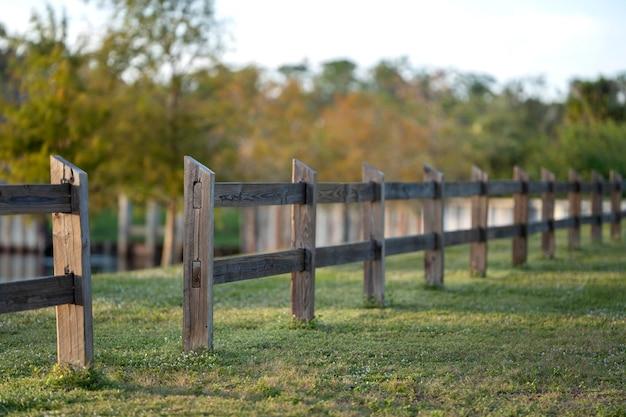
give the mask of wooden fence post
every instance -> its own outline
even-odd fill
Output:
[[[470,243],[470,273],[474,276],[485,277],[487,266],[487,253],[488,249],[487,240],[488,216],[488,198],[487,194],[488,178],[487,173],[474,166],[472,169],[472,181],[476,181],[480,183],[480,194],[471,198],[471,229],[479,229],[479,241]]]
[[[293,159],[292,164],[292,183],[305,183],[305,204],[292,204],[291,219],[291,247],[305,249],[305,266],[303,271],[292,273],[291,288],[292,316],[297,320],[308,321],[314,319],[315,289],[315,262],[316,232],[316,207],[317,199],[316,172],[299,160]]]
[[[214,201],[215,175],[212,171],[189,156],[184,157],[184,212],[185,218],[184,229],[183,268],[184,277],[183,322],[183,336],[184,350],[189,351],[204,348],[212,349],[213,345],[213,267],[214,245]]]
[[[611,209],[612,213],[611,232],[611,236],[614,241],[621,241],[621,210],[622,188],[622,176],[613,169],[610,173],[610,177],[612,185],[611,196]]]
[[[443,203],[444,191],[444,177],[442,173],[425,164],[424,169],[424,181],[432,181],[434,189],[434,195],[432,199],[425,199],[423,202],[423,226],[424,234],[435,233],[435,248],[424,251],[424,261],[425,277],[427,284],[435,286],[442,286],[444,279],[444,227],[443,223],[444,207]]]
[[[374,246],[374,259],[370,260],[364,262],[364,289],[365,301],[367,305],[375,305],[380,307],[384,307],[385,267],[385,204],[384,174],[380,171],[368,164],[364,163],[362,169],[362,176],[363,182],[370,182],[374,187],[374,197],[373,201],[363,203],[363,228],[364,240],[371,240]]]
[[[126,194],[120,194],[118,197],[118,216],[117,245],[117,255],[118,271],[124,271],[128,269],[129,251],[132,217],[132,206]]]
[[[528,244],[527,239],[527,230],[529,210],[528,182],[529,178],[526,172],[516,165],[514,168],[514,180],[519,181],[521,188],[520,192],[513,195],[514,205],[514,223],[520,227],[520,235],[514,237],[512,247],[512,264],[515,266],[523,265],[527,259]]]
[[[542,221],[548,221],[548,230],[543,232],[541,238],[543,255],[547,258],[552,259],[555,255],[555,245],[554,218],[555,200],[554,189],[555,175],[551,172],[544,168],[541,171],[542,181],[547,182],[547,190],[542,195]]]
[[[59,363],[82,367],[90,365],[93,360],[93,341],[90,250],[88,191],[88,177],[86,173],[72,164],[57,156],[52,156],[50,160],[51,184],[68,183],[72,185],[71,203],[73,213],[53,213],[52,222],[54,265],[54,275],[73,274],[75,281],[75,304],[56,305],[57,335],[57,354]]]
[[[574,223],[568,230],[568,248],[571,250],[580,249],[580,227],[581,205],[581,196],[580,189],[581,191],[580,179],[575,170],[571,169],[569,171],[569,179],[571,190],[568,194],[569,206],[569,217],[574,218]]]
[[[591,196],[591,213],[594,218],[591,227],[591,239],[593,243],[602,243],[602,228],[603,224],[602,213],[603,209],[602,205],[603,195],[603,177],[597,172],[593,170],[592,175],[593,190]]]

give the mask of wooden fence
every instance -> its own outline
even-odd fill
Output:
[[[515,167],[513,179],[489,181],[486,173],[477,168],[472,169],[472,182],[445,182],[443,174],[432,168],[424,167],[424,182],[384,182],[384,173],[364,163],[361,183],[317,183],[315,171],[300,161],[293,160],[292,183],[215,183],[215,173],[190,157],[186,157],[184,180],[184,239],[183,262],[184,286],[184,316],[183,339],[185,350],[213,347],[213,285],[291,273],[291,310],[295,319],[307,321],[314,318],[315,268],[364,261],[364,295],[368,304],[384,306],[385,272],[385,257],[410,252],[424,251],[424,270],[426,282],[439,287],[444,284],[444,247],[470,243],[470,271],[476,276],[485,276],[487,268],[488,239],[512,238],[512,263],[519,266],[527,261],[528,235],[541,232],[542,252],[551,259],[555,252],[555,229],[568,229],[569,248],[574,249],[580,246],[580,225],[591,224],[592,242],[601,241],[602,222],[610,222],[612,238],[621,238],[621,221],[622,177],[613,171],[609,182],[595,172],[591,182],[582,182],[573,170],[568,181],[557,181],[552,173],[543,169],[541,181],[530,181],[529,177],[520,167]],[[291,250],[214,259],[213,207],[250,207],[265,205],[291,205]],[[315,246],[316,205],[328,203],[362,203],[364,241],[321,247]],[[385,238],[384,201],[421,199],[423,206],[423,234],[389,238]],[[448,197],[471,197],[471,229],[443,232],[444,199]],[[513,195],[514,204],[514,223],[510,225],[487,227],[488,197]],[[530,195],[540,195],[542,202],[542,220],[535,222],[527,221]],[[567,194],[570,208],[570,217],[554,220],[555,196]],[[590,215],[581,215],[582,194],[590,194],[592,210]],[[609,213],[602,213],[602,200],[605,193],[610,193],[611,209]]]
[[[0,313],[14,312],[56,306],[57,334],[57,357],[59,363],[85,367],[93,361],[90,249],[88,210],[88,179],[86,173],[70,163],[57,156],[52,156],[50,161],[51,169],[51,184],[31,185],[0,185],[0,215],[39,213],[52,213],[52,223],[54,262],[54,275],[30,280],[0,284]]]

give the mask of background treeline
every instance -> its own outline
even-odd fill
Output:
[[[47,181],[49,153],[59,153],[89,172],[94,210],[114,203],[116,193],[126,192],[136,200],[157,199],[169,207],[167,215],[174,215],[181,194],[183,154],[192,154],[216,172],[219,180],[288,180],[291,157],[300,158],[318,170],[320,180],[359,180],[362,160],[382,169],[390,180],[417,180],[422,163],[434,164],[450,179],[468,177],[472,163],[481,166],[494,178],[510,178],[513,164],[520,164],[533,174],[543,165],[564,176],[569,166],[584,172],[614,168],[626,173],[626,76],[572,81],[564,100],[546,100],[541,79],[525,79],[500,85],[489,75],[414,68],[404,59],[382,61],[371,68],[359,68],[349,60],[333,60],[313,69],[305,63],[283,66],[274,72],[253,66],[234,68],[218,61],[222,43],[220,24],[215,21],[212,2],[204,0],[100,0],[111,18],[103,35],[68,43],[66,19],[49,8],[46,13],[33,15],[30,31],[18,35],[0,30],[0,177],[13,181]]]

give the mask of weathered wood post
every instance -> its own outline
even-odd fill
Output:
[[[443,223],[444,207],[443,203],[444,191],[444,175],[440,172],[425,164],[424,169],[424,180],[432,182],[434,193],[432,198],[423,200],[423,226],[424,234],[428,234],[433,233],[435,237],[435,248],[424,251],[424,261],[425,277],[427,284],[435,286],[442,286],[444,281],[444,227]]]
[[[156,263],[156,249],[158,236],[159,220],[159,208],[157,202],[151,198],[146,205],[145,228],[145,242],[146,254],[145,265],[147,268],[154,267]]]
[[[546,184],[547,190],[542,193],[542,221],[546,221],[548,225],[548,230],[542,232],[541,240],[542,244],[542,249],[544,257],[551,259],[555,257],[555,235],[554,220],[555,198],[554,189],[555,175],[551,172],[544,168],[542,168],[541,173],[542,179]]]
[[[568,230],[568,248],[571,250],[580,249],[580,230],[581,222],[580,224],[581,208],[581,186],[580,179],[575,170],[571,169],[569,171],[570,192],[568,193],[569,209],[569,217],[574,219],[573,224]]]
[[[117,255],[118,271],[125,271],[128,267],[130,238],[132,219],[132,206],[127,195],[121,193],[118,197],[118,219],[117,242]]]
[[[183,336],[184,350],[189,351],[204,348],[213,349],[213,267],[214,245],[214,201],[215,175],[212,171],[187,155],[184,159],[184,213],[185,217],[184,228],[183,267],[184,281],[183,318]]]
[[[602,209],[603,191],[603,177],[598,172],[594,171],[592,173],[592,181],[593,189],[591,195],[591,213],[594,218],[591,227],[591,239],[593,243],[602,243],[602,230],[603,222],[602,215],[603,207]]]
[[[374,197],[372,201],[363,203],[363,236],[364,240],[370,240],[374,246],[374,259],[370,260],[364,262],[364,289],[365,301],[367,305],[375,305],[380,307],[384,307],[385,267],[385,198],[384,174],[380,171],[368,164],[364,163],[362,169],[362,176],[363,182],[370,182],[374,188]]]
[[[614,241],[621,241],[621,211],[622,185],[622,176],[613,169],[610,173],[610,177],[612,185],[611,196],[611,209],[612,213],[611,230],[611,236]]]
[[[474,276],[485,277],[487,266],[487,253],[488,249],[487,240],[488,216],[488,196],[487,192],[488,182],[488,174],[475,166],[472,169],[472,181],[477,181],[480,185],[480,194],[471,197],[471,228],[479,230],[479,240],[470,244],[470,273]]]
[[[520,234],[513,237],[512,252],[512,265],[517,266],[523,265],[526,262],[528,249],[527,232],[529,209],[529,205],[528,184],[529,178],[526,172],[516,165],[514,168],[514,180],[520,182],[520,191],[513,194],[514,206],[514,224],[519,226]]]
[[[57,156],[52,156],[50,160],[51,184],[70,183],[72,213],[53,213],[52,218],[53,248],[54,256],[54,275],[74,275],[76,303],[56,306],[57,331],[57,354],[59,363],[82,367],[90,365],[93,360],[93,342],[90,251],[88,192],[88,177],[86,173],[72,164]]]
[[[297,320],[308,321],[314,319],[315,289],[315,262],[316,230],[316,209],[317,197],[316,172],[299,160],[294,159],[292,163],[292,183],[305,183],[305,200],[303,204],[292,204],[291,219],[291,247],[304,249],[305,255],[304,271],[292,272],[291,287],[292,316]]]

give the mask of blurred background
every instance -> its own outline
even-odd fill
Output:
[[[0,1],[0,182],[49,182],[49,154],[60,154],[89,173],[93,260],[96,271],[171,265],[181,259],[182,155],[190,154],[216,172],[218,181],[289,181],[291,157],[299,158],[317,170],[320,181],[359,181],[363,160],[383,170],[388,181],[419,181],[422,163],[433,164],[450,179],[468,179],[473,163],[489,173],[491,178],[510,179],[513,165],[521,165],[536,179],[542,165],[564,179],[570,166],[587,176],[593,169],[607,175],[610,168],[626,173],[626,5],[620,1],[374,1],[112,0]],[[41,274],[50,270],[51,242],[47,217],[4,216],[0,218],[0,281]],[[289,245],[288,211],[273,208],[265,210],[218,210],[216,224],[217,255],[276,249]],[[359,239],[358,207],[330,207],[318,211],[318,246]],[[419,232],[419,206],[389,204],[387,232],[392,236]],[[465,227],[469,219],[464,201],[446,207],[446,229]],[[510,222],[510,206],[494,201],[489,217],[492,224]]]

